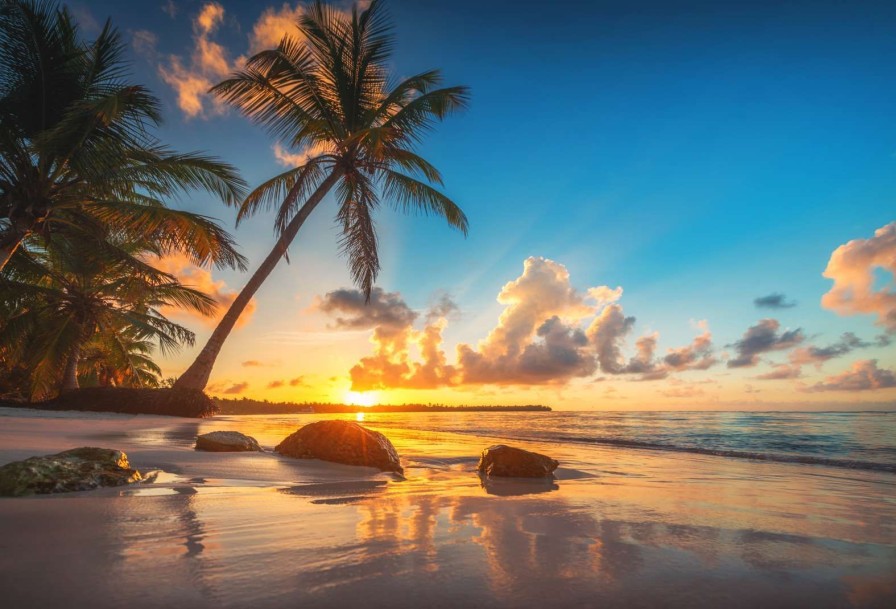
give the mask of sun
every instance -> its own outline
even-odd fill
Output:
[[[377,392],[369,392],[347,391],[344,395],[343,399],[346,404],[367,407],[377,404]]]

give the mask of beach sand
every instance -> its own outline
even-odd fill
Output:
[[[164,417],[44,412],[0,408],[0,464],[81,446],[121,448],[140,472],[162,470],[154,483],[62,495],[0,499],[0,604],[4,607],[178,608],[247,607],[896,607],[896,474],[617,448],[529,443],[520,446],[555,456],[562,463],[554,482],[505,480],[484,485],[475,472],[477,456],[494,438],[383,428],[403,457],[406,479],[368,469],[284,458],[271,453],[203,453],[192,450],[195,434],[231,428],[252,435],[268,450],[301,424],[331,416],[225,417],[196,421]]]

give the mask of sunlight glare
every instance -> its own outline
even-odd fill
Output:
[[[346,404],[366,407],[374,406],[377,402],[377,397],[376,392],[369,392],[347,391],[344,396],[344,401]]]

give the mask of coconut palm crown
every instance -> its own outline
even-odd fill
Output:
[[[167,208],[163,200],[191,188],[207,189],[226,203],[235,205],[243,199],[245,185],[232,167],[202,154],[172,152],[149,132],[160,122],[159,101],[143,87],[129,82],[120,36],[108,21],[94,41],[85,43],[66,9],[42,0],[0,0],[0,270],[5,266],[17,248],[32,241],[43,246],[60,233],[79,234],[86,246],[113,231],[156,242],[162,250],[184,252],[196,262],[244,268],[244,259],[236,252],[232,238],[209,217]]]
[[[218,352],[249,300],[286,252],[308,215],[319,205],[327,193],[334,192],[336,203],[336,220],[341,230],[340,247],[346,257],[353,280],[368,296],[380,269],[373,213],[383,202],[402,212],[431,214],[444,218],[449,225],[467,234],[467,218],[456,204],[433,186],[442,186],[441,173],[414,151],[424,135],[446,116],[467,106],[468,88],[461,86],[443,87],[439,70],[428,71],[395,83],[390,76],[389,63],[395,40],[381,1],[373,0],[364,12],[355,6],[349,15],[317,1],[298,20],[299,37],[285,36],[276,49],[263,51],[250,58],[244,68],[211,90],[283,143],[318,154],[258,186],[243,202],[238,213],[238,221],[266,209],[276,209],[275,232],[279,240],[235,301],[190,369],[178,380],[177,387],[204,389]]]

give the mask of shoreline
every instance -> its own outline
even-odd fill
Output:
[[[136,468],[162,470],[157,482],[62,495],[0,499],[0,590],[11,606],[51,606],[212,607],[351,606],[363,598],[367,607],[467,606],[524,607],[703,605],[735,607],[834,606],[885,607],[896,599],[896,526],[891,515],[896,486],[891,474],[597,446],[528,442],[519,445],[560,459],[556,480],[547,484],[505,480],[485,485],[475,473],[475,456],[493,437],[365,425],[387,434],[402,456],[406,480],[364,468],[285,458],[271,453],[203,453],[191,449],[195,433],[224,429],[244,431],[269,449],[297,422],[245,415],[196,420],[144,415],[45,413],[14,416],[0,409],[0,463],[86,444],[123,449]]]

